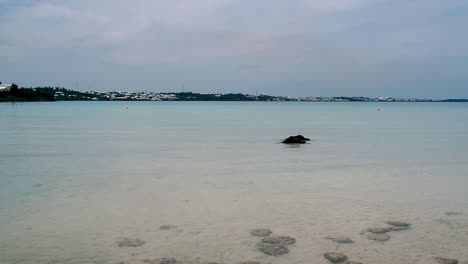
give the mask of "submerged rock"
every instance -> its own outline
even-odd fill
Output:
[[[265,237],[269,236],[271,233],[272,235],[272,231],[268,229],[261,228],[259,229],[254,229],[250,231],[250,233],[252,236]]]
[[[407,230],[411,227],[407,226],[392,226],[388,228],[391,231],[398,231]]]
[[[390,236],[388,234],[384,233],[377,234],[373,233],[368,233],[364,236],[368,239],[371,240],[373,240],[381,242],[385,242],[389,240],[390,238]]]
[[[151,264],[173,264],[177,263],[177,260],[174,258],[160,258],[151,260],[149,259],[143,260],[143,262]]]
[[[457,264],[458,262],[457,260],[453,259],[445,258],[441,257],[438,257],[434,258],[437,263],[442,264]]]
[[[274,237],[266,237],[262,239],[260,243],[257,244],[258,249],[262,252],[268,255],[275,256],[277,256],[285,254],[289,252],[288,245],[295,244],[296,242],[297,241],[293,238],[288,236],[278,236]]]
[[[349,258],[345,255],[340,253],[332,252],[328,252],[330,253],[325,253],[324,256],[326,259],[333,263],[338,263],[346,261]]]
[[[445,212],[446,217],[447,216],[450,216],[461,215],[462,213],[458,211],[449,211]]]
[[[392,226],[403,227],[409,227],[411,224],[405,222],[399,221],[386,221],[387,224]]]
[[[286,254],[289,252],[288,248],[283,245],[279,244],[261,243],[260,242],[257,246],[259,251],[271,256],[279,256],[285,254]]]
[[[381,227],[372,227],[374,228],[369,228],[365,231],[375,234],[381,234],[385,233],[390,232],[390,229],[389,228]]]
[[[127,238],[122,238],[118,240],[117,243],[119,247],[137,247],[142,245],[146,243],[145,241],[139,239]]]
[[[353,243],[354,241],[347,237],[325,237],[325,239],[327,239],[331,240],[336,243]]]
[[[308,141],[310,141],[310,139],[305,137],[301,135],[296,135],[298,136],[291,136],[283,140],[282,143],[287,144],[304,144]]]
[[[293,238],[289,236],[277,236],[275,237],[267,237],[262,239],[261,242],[267,244],[288,245],[297,243],[295,242],[297,241]]]
[[[175,225],[162,225],[161,227],[160,225],[160,230],[167,230],[176,229],[179,227]]]
[[[177,260],[174,258],[163,258],[159,260],[159,264],[173,264],[177,263]]]

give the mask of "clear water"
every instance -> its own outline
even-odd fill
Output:
[[[468,104],[458,103],[309,103],[181,102],[59,102],[43,103],[0,104],[0,263],[141,263],[146,259],[173,257],[186,262],[238,263],[244,261],[280,263],[328,263],[322,254],[332,251],[342,252],[352,260],[364,263],[435,263],[433,258],[439,256],[468,261]],[[290,235],[297,239],[289,254],[277,257],[268,256],[255,249],[259,238],[250,235],[249,230],[259,227],[271,228],[277,235]],[[359,231],[372,226],[385,226],[385,220],[403,220],[413,224],[410,230],[391,233],[391,239],[385,243],[367,240]],[[278,143],[283,137],[302,134],[311,138],[310,145],[289,146]],[[147,241],[145,245],[133,248],[118,247],[115,242],[122,237],[138,238]],[[356,243],[339,245],[327,240],[325,236],[349,236]],[[160,225],[177,225],[173,230],[160,230]],[[447,216],[445,211],[454,211],[460,214]]]

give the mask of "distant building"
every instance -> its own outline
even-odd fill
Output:
[[[0,82],[0,91],[8,91],[10,89],[11,85],[7,84],[2,84],[4,83]]]

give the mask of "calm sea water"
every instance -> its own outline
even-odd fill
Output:
[[[302,103],[194,102],[58,102],[38,103],[0,104],[0,263],[141,263],[145,259],[172,257],[188,262],[236,263],[251,260],[276,263],[327,263],[322,254],[333,250],[345,253],[350,259],[366,263],[432,263],[437,256],[468,260],[468,103]],[[257,238],[250,236],[249,230],[258,227],[271,228],[275,234],[293,236],[298,240],[288,254],[280,257],[267,256],[256,249]],[[385,244],[369,240],[359,234],[362,229],[373,226],[385,226],[385,220],[410,221],[412,229],[393,233]],[[288,146],[279,143],[282,138],[300,133],[311,138],[310,145]],[[118,247],[115,242],[122,237],[140,238],[148,243],[140,247],[130,248]],[[356,243],[338,246],[324,236],[350,236]],[[172,230],[160,230],[160,225],[176,225]],[[456,215],[445,215],[452,210]]]

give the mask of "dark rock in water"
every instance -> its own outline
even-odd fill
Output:
[[[288,236],[278,236],[276,237],[267,237],[262,239],[261,242],[267,244],[286,245],[295,244],[296,242],[297,241],[293,238]]]
[[[261,228],[259,229],[254,229],[250,231],[250,234],[253,236],[265,237],[269,236],[272,232],[272,231],[268,229]]]
[[[390,238],[391,237],[387,234],[383,233],[380,234],[368,233],[365,235],[367,239],[372,240],[378,241],[381,242],[385,242],[389,240]]]
[[[399,221],[386,221],[387,224],[392,226],[403,227],[409,227],[411,224],[405,222]]]
[[[389,228],[379,227],[374,227],[372,228],[368,228],[367,231],[368,232],[375,234],[381,234],[385,233],[390,232],[390,229]]]
[[[121,247],[137,247],[142,245],[146,243],[145,241],[138,239],[127,238],[123,238],[118,241],[117,242],[118,246]]]
[[[333,263],[338,263],[346,261],[348,259],[346,255],[340,253],[332,252],[328,252],[330,253],[325,253],[324,256],[326,259]]]
[[[271,256],[279,256],[285,254],[286,254],[289,252],[288,248],[280,244],[260,243],[257,246],[259,251]]]
[[[457,264],[458,262],[457,260],[453,259],[445,258],[441,257],[438,257],[434,258],[437,263],[442,264]]]
[[[291,136],[283,140],[282,143],[289,144],[304,144],[308,141],[310,141],[310,139],[305,137],[301,135],[296,135],[298,136]]]
[[[354,241],[347,237],[325,237],[325,239],[327,239],[331,240],[336,243],[353,243]]]

